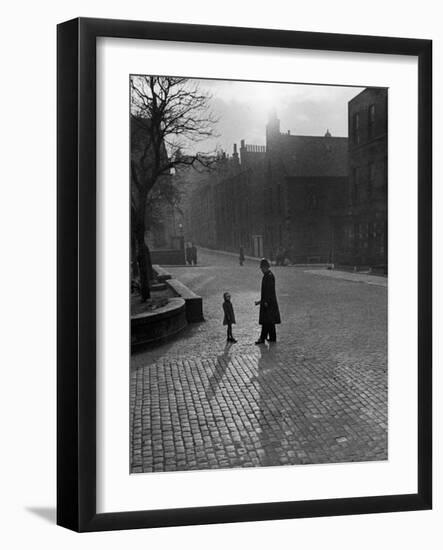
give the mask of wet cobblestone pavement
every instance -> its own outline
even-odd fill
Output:
[[[259,332],[258,311],[253,302],[259,298],[261,275],[256,262],[247,262],[242,268],[234,259],[216,253],[199,253],[199,267],[168,268],[172,274],[203,298],[205,322],[190,326],[174,341],[134,354],[131,359],[131,472],[141,472],[378,460],[387,459],[387,288],[338,278],[321,277],[299,268],[274,267],[282,322],[277,328],[278,343],[264,346],[253,346]],[[233,332],[239,343],[227,344],[222,319],[222,294],[226,289],[231,293],[237,321]]]

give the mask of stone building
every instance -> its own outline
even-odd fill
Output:
[[[265,237],[270,249],[274,250],[280,247],[286,250],[286,256],[294,263],[330,262],[333,254],[331,215],[340,207],[340,199],[346,191],[348,182],[347,154],[348,140],[343,137],[335,137],[327,130],[324,136],[303,136],[281,133],[278,119],[274,116],[267,126],[267,156],[265,202],[266,214]]]
[[[241,140],[239,151],[235,144],[231,156],[221,155],[208,174],[200,174],[188,193],[185,209],[185,230],[186,238],[208,248],[237,252],[242,245],[245,253],[257,257],[266,256],[274,259],[284,251],[284,256],[292,263],[328,263],[361,267],[367,266],[387,270],[387,93],[385,89],[367,88],[348,103],[349,137],[333,137],[328,129],[323,136],[302,136],[280,131],[280,122],[275,113],[271,115],[265,130],[265,145],[250,145]]]
[[[386,272],[387,268],[387,110],[387,89],[377,88],[367,88],[351,100],[348,105],[349,141],[349,184],[346,202],[343,206],[341,214],[335,218],[335,261],[338,263],[359,266],[368,266]]]
[[[331,242],[330,207],[338,194],[347,192],[347,139],[334,137],[327,131],[324,137],[299,136],[281,132],[279,119],[274,113],[270,118],[266,127],[266,145],[253,145],[241,140],[239,151],[235,145],[231,156],[222,155],[210,174],[199,182],[188,195],[185,218],[186,235],[193,241],[210,248],[236,252],[243,246],[245,253],[256,257],[267,256],[274,259],[280,251],[285,250],[288,258],[293,262],[325,262],[331,259]]]

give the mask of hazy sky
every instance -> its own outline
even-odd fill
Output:
[[[265,127],[270,113],[274,108],[279,119],[282,133],[290,130],[291,134],[304,135],[323,135],[328,128],[333,136],[347,136],[348,132],[347,105],[349,100],[358,94],[364,88],[314,85],[264,83],[216,80],[198,80],[201,91],[209,91],[212,96],[211,103],[214,114],[219,118],[218,128],[219,138],[198,145],[198,150],[203,151],[213,150],[218,146],[230,154],[234,143],[240,144],[240,139],[245,139],[247,144],[265,145]]]

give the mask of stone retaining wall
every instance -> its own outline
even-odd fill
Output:
[[[144,344],[149,344],[166,340],[177,334],[187,326],[185,300],[178,297],[176,298],[170,298],[166,305],[155,310],[138,314],[131,317],[131,348]]]

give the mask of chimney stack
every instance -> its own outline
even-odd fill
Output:
[[[239,156],[237,150],[237,144],[234,144],[233,147],[233,159],[235,163],[238,163],[239,161]]]

